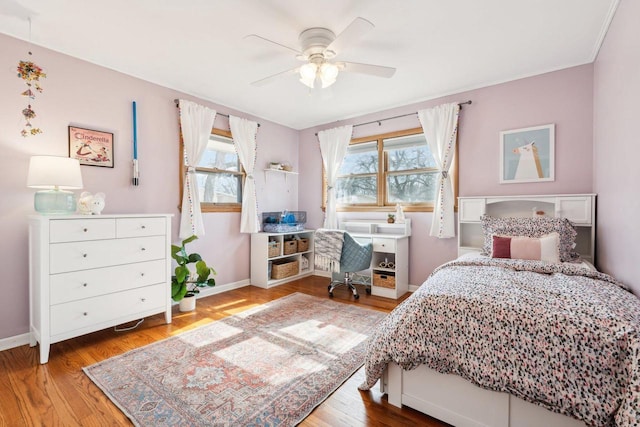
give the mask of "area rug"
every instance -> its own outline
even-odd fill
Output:
[[[303,294],[295,293],[241,313],[109,359],[82,369],[137,426],[291,426],[298,423],[363,365],[367,336],[386,314],[376,311]]]

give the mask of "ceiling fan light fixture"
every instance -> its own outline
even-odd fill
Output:
[[[308,63],[301,66],[299,71],[300,75],[300,81],[308,87],[313,89],[316,76],[318,69],[317,65],[314,63]]]
[[[337,65],[331,63],[325,62],[320,67],[319,71],[320,77],[322,84],[322,88],[326,88],[334,84],[337,78],[339,70]]]

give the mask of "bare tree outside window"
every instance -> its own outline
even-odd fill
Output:
[[[337,204],[375,204],[377,196],[377,173],[379,164],[377,143],[376,141],[350,145],[344,159],[336,182]]]
[[[419,134],[387,139],[383,139],[383,147],[387,160],[387,192],[386,196],[387,202],[391,204],[402,203],[414,204],[419,203],[432,203],[436,195],[436,179],[437,170],[435,161],[423,133]]]
[[[245,175],[240,163],[230,132],[214,129],[209,139],[207,147],[200,161],[196,167],[196,180],[203,212],[228,211],[241,211],[243,180]],[[185,165],[180,168],[184,171]]]
[[[406,210],[431,211],[436,197],[438,170],[433,156],[421,128],[420,128],[352,140],[342,164],[336,183],[336,193],[339,210],[385,209],[401,203]],[[457,159],[450,172],[457,180]]]

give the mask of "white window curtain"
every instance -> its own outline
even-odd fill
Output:
[[[205,232],[203,223],[195,168],[198,164],[207,146],[217,111],[201,105],[181,99],[179,103],[180,120],[184,149],[185,177],[184,182],[180,228],[179,237],[185,239],[192,235],[203,236]]]
[[[418,111],[418,115],[428,144],[436,162],[436,165],[440,172],[437,179],[437,191],[430,235],[440,238],[446,238],[455,237],[454,214],[454,197],[453,186],[449,171],[455,151],[457,137],[458,121],[460,106],[456,103],[441,105],[433,108]]]
[[[243,233],[255,233],[259,231],[259,226],[257,204],[256,189],[254,175],[257,147],[256,138],[258,123],[234,116],[230,116],[230,127],[237,153],[244,169],[247,175],[244,182],[242,201],[241,224],[240,231]]]
[[[318,137],[327,180],[327,197],[324,228],[331,229],[337,228],[336,197],[336,193],[334,188],[339,170],[345,156],[351,139],[353,127],[352,124],[340,127],[334,128],[318,132]]]

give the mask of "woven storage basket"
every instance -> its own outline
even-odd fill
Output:
[[[291,240],[289,241],[284,241],[283,254],[286,255],[293,254],[297,252],[298,250],[298,244],[296,240]]]
[[[299,261],[297,260],[290,261],[276,262],[273,263],[272,268],[271,279],[280,279],[292,276],[298,274],[299,270]]]
[[[395,289],[395,276],[385,273],[379,273],[373,272],[373,286],[382,287],[384,288]]]
[[[268,257],[270,258],[275,257],[280,255],[280,242],[276,242],[275,244],[269,244],[268,249]]]
[[[303,239],[298,240],[297,245],[297,251],[300,252],[304,252],[309,250],[309,239],[305,238],[301,238]]]

